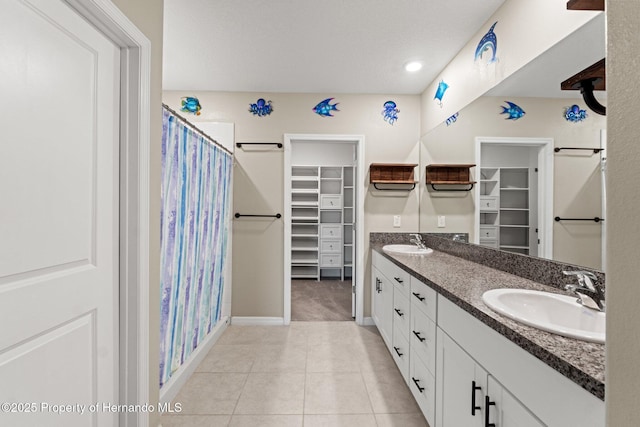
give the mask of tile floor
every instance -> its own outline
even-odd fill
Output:
[[[349,321],[353,320],[351,313],[352,309],[351,304],[352,292],[351,285],[351,281],[329,280],[302,280],[298,279],[291,282],[291,320],[296,321]]]
[[[220,426],[275,427],[394,426],[401,427],[428,426],[375,327],[359,327],[353,322],[292,322],[290,326],[229,326],[204,360],[173,401],[182,403],[183,411],[178,415],[165,415],[161,417],[162,427],[215,427]]]

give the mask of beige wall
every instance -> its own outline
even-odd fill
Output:
[[[164,93],[164,102],[179,112],[181,96],[196,95],[202,104],[201,116],[188,116],[191,121],[226,121],[235,123],[235,136],[237,142],[282,142],[284,133],[356,134],[365,136],[365,167],[374,162],[399,162],[418,163],[418,145],[420,130],[420,95],[338,95],[333,102],[338,102],[338,112],[334,112],[334,117],[322,117],[311,111],[314,106],[329,95],[319,94],[292,94],[230,93],[191,91],[169,91]],[[232,316],[283,317],[283,261],[283,220],[240,219],[233,222],[233,261]],[[236,163],[234,169],[234,212],[247,213],[283,213],[284,166],[282,150],[270,148],[258,151],[250,149],[236,149]],[[364,280],[365,298],[364,316],[370,316],[369,273],[370,267],[368,237],[370,231],[418,231],[418,191],[406,193],[368,191],[368,181],[360,184],[365,190],[365,248],[358,248],[366,255]],[[258,117],[249,113],[248,106],[261,97],[273,101],[274,112],[270,116]],[[392,127],[382,117],[383,103],[389,100],[395,101],[400,109],[399,119]],[[393,228],[393,215],[401,215],[402,228]]]
[[[149,328],[149,388],[150,404],[155,404],[159,399],[159,303],[160,241],[160,153],[162,133],[161,98],[162,88],[162,57],[163,35],[163,0],[113,0],[114,4],[139,28],[151,42],[151,139],[150,162],[150,204],[149,281],[150,285],[149,294],[149,309],[150,313]],[[155,412],[150,414],[150,426],[158,425],[159,415]]]
[[[640,223],[637,216],[640,211],[640,192],[638,186],[640,174],[640,103],[637,92],[640,64],[640,3],[636,0],[607,0],[608,36],[607,75],[608,107],[608,202],[607,295],[606,392],[607,426],[612,427],[640,426],[638,386],[640,382],[640,368],[638,363],[640,352],[640,293],[638,289],[640,274],[639,252],[640,248]]]
[[[555,147],[600,147],[600,129],[606,129],[606,118],[589,111],[587,119],[579,123],[572,123],[565,120],[563,114],[566,107],[576,103],[586,109],[582,99],[508,98],[521,107],[527,114],[517,121],[506,120],[500,105],[505,105],[503,97],[481,97],[461,111],[456,122],[448,126],[442,124],[422,138],[421,160],[422,170],[428,163],[476,163],[475,138],[479,136],[492,137],[536,137],[553,138]],[[563,151],[554,155],[554,179],[553,216],[570,217],[593,217],[601,215],[601,179],[599,163],[600,156],[589,151],[571,152]],[[469,232],[473,237],[475,207],[474,192],[457,194],[426,192],[426,186],[421,184],[420,229],[424,232]],[[601,269],[601,225],[593,222],[576,223],[554,222],[553,229],[554,237],[553,252],[555,260]],[[437,228],[436,215],[447,215],[447,228]],[[479,173],[476,167],[473,171],[476,180]]]

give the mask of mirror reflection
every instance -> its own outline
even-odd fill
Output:
[[[604,254],[605,229],[602,221],[595,222],[594,218],[607,218],[604,211],[605,151],[593,151],[606,148],[606,117],[595,113],[587,107],[579,91],[560,91],[560,83],[605,57],[605,17],[603,13],[591,21],[469,105],[459,111],[457,115],[422,137],[420,147],[421,186],[420,191],[420,232],[469,232],[470,242],[503,250],[547,258],[604,271],[606,261]],[[436,191],[425,183],[425,167],[431,164],[476,164],[471,173],[476,183],[471,191]],[[606,105],[606,92],[595,92],[598,101]]]

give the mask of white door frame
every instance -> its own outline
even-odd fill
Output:
[[[81,16],[105,34],[121,50],[120,103],[120,200],[119,294],[120,298],[119,315],[119,403],[128,405],[150,403],[149,352],[149,193],[150,119],[150,100],[151,42],[110,0],[65,0]],[[145,411],[120,414],[120,426],[149,426],[149,413]],[[156,113],[160,115],[160,105]]]
[[[554,164],[553,149],[554,142],[553,138],[506,137],[475,137],[475,154],[478,176],[480,176],[479,168],[481,167],[481,144],[489,144],[509,146],[534,147],[540,147],[538,159],[538,225],[539,233],[542,243],[539,247],[542,252],[537,254],[539,258],[553,259],[553,198],[554,194],[553,187]],[[479,244],[480,211],[476,205],[474,223],[474,243]],[[477,203],[480,199],[480,185],[475,186],[475,199]]]
[[[355,203],[356,215],[355,237],[356,253],[355,265],[356,305],[356,324],[364,325],[364,286],[363,282],[364,276],[364,191],[360,190],[364,187],[365,178],[364,151],[364,135],[307,134],[306,134],[284,134],[284,268],[284,324],[289,326],[291,319],[291,182],[291,142],[338,142],[352,143],[356,145],[357,159],[357,174],[354,186],[356,190],[356,199]]]

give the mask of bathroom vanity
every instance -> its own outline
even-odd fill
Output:
[[[482,294],[487,290],[499,288],[518,288],[563,293],[561,289],[511,274],[437,250],[425,256],[391,255],[382,252],[382,243],[372,241],[372,316],[391,354],[428,422],[432,427],[465,426],[605,426],[604,385],[604,345],[567,338],[524,325],[494,312],[483,303]]]

